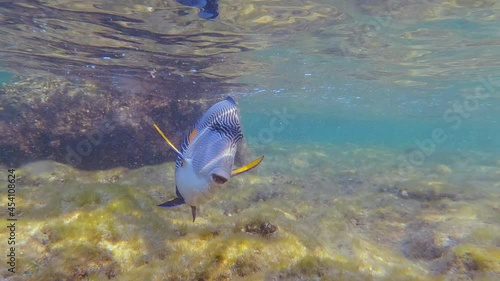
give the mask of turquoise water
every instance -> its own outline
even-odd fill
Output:
[[[17,224],[16,273],[8,271],[2,258],[0,279],[4,280],[500,280],[500,271],[500,6],[499,1],[366,1],[362,0],[218,1],[218,17],[209,21],[198,15],[202,10],[172,1],[143,0],[29,1],[0,2],[0,85],[0,164],[2,179],[14,168],[19,179],[16,186]],[[166,210],[155,206],[175,196],[174,155],[151,125],[155,122],[178,147],[184,134],[209,106],[229,95],[238,102],[246,144],[241,144],[237,162],[245,163],[263,154],[265,160],[252,172],[234,178],[214,199],[201,207],[195,224],[187,206]],[[11,251],[6,243],[0,242],[2,257]],[[3,227],[0,241],[13,234]],[[3,207],[0,216],[5,219],[11,214]],[[10,199],[4,196],[0,203],[5,207]]]
[[[4,72],[0,71],[0,84],[3,83],[7,83],[11,81],[13,77],[13,74],[8,72]]]
[[[498,99],[492,95],[482,100],[478,99],[477,106],[470,111],[455,109],[454,104],[462,102],[455,92],[445,93],[434,93],[421,90],[420,94],[427,97],[412,97],[405,93],[392,93],[391,97],[386,97],[387,89],[372,90],[368,97],[360,87],[352,87],[348,90],[352,96],[345,90],[339,93],[335,89],[328,93],[323,91],[322,95],[329,98],[323,99],[314,95],[302,97],[298,94],[291,97],[277,96],[273,95],[248,98],[241,100],[246,131],[250,138],[254,137],[258,143],[266,143],[271,138],[281,141],[305,143],[309,141],[339,144],[348,143],[359,145],[377,145],[405,149],[415,146],[415,142],[424,140],[432,137],[432,131],[437,128],[442,129],[448,137],[447,142],[440,145],[439,150],[452,150],[469,149],[498,154],[500,146]],[[277,127],[270,137],[268,132],[269,127],[273,125]],[[274,118],[278,118],[281,125],[270,124]],[[283,122],[280,118],[284,112],[289,117]],[[476,105],[475,101],[469,104],[467,100],[467,106]],[[259,133],[263,134],[263,139],[259,140]],[[434,103],[427,107],[428,102]],[[259,109],[252,110],[253,106]]]

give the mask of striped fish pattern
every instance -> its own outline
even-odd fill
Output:
[[[224,150],[228,149],[236,151],[237,142],[243,138],[239,115],[239,110],[234,100],[230,96],[226,99],[213,105],[202,117],[195,125],[190,134],[185,136],[181,146],[181,154],[185,157],[196,159],[195,164],[195,170],[200,171],[205,163],[210,163],[210,160],[213,155],[223,155]],[[178,156],[176,160],[176,167],[182,166],[182,157]],[[200,148],[210,150],[211,153],[200,153],[196,155]],[[193,138],[193,132],[195,133],[197,137]]]
[[[240,121],[239,110],[236,103],[232,98],[228,97],[209,108],[183,140],[180,152],[154,123],[155,128],[177,154],[175,174],[176,182],[176,192],[177,198],[159,205],[161,207],[169,208],[184,204],[190,205],[194,222],[196,217],[196,206],[212,199],[230,178],[254,168],[263,160],[263,156],[236,170],[232,170],[238,142],[243,138]]]

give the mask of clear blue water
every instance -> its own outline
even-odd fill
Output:
[[[273,132],[273,138],[283,142],[324,142],[337,144],[348,143],[359,145],[377,145],[403,149],[415,146],[415,142],[430,138],[434,129],[441,128],[449,137],[446,142],[440,145],[439,150],[477,150],[498,154],[500,146],[500,134],[498,128],[500,120],[498,97],[495,92],[490,94],[479,82],[476,86],[484,91],[484,99],[467,99],[457,94],[458,88],[444,91],[430,91],[423,89],[411,89],[412,93],[404,92],[404,89],[388,89],[371,87],[370,93],[366,93],[366,84],[374,84],[369,82],[342,89],[317,89],[318,86],[305,83],[303,87],[314,92],[310,95],[292,94],[259,93],[259,97],[246,98],[242,103],[246,133],[258,139],[260,133],[266,132],[272,120],[278,116],[275,112],[290,114],[289,124],[283,124],[283,130],[280,125],[277,132]],[[455,104],[460,104],[464,111],[455,108]],[[280,92],[287,92],[285,88]]]

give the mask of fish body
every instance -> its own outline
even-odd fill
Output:
[[[238,142],[243,138],[240,121],[239,110],[233,98],[229,97],[211,106],[195,125],[188,135],[183,140],[180,151],[172,144],[155,124],[157,130],[177,154],[175,174],[177,198],[159,205],[168,208],[184,204],[190,205],[192,209],[193,221],[196,217],[196,207],[212,199],[231,177],[247,171],[255,167],[263,160],[263,156],[238,169],[233,171],[233,166]]]

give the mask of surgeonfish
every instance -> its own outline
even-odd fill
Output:
[[[157,206],[168,208],[174,207],[184,204],[190,205],[192,210],[193,223],[196,218],[196,207],[212,199],[231,177],[239,175],[256,167],[263,160],[263,156],[233,171],[233,166],[238,143],[243,137],[240,123],[239,110],[236,103],[230,96],[215,104],[202,116],[182,142],[181,150],[177,149],[163,133],[156,124],[153,124],[155,128],[177,155],[175,172],[176,192],[176,198]]]

